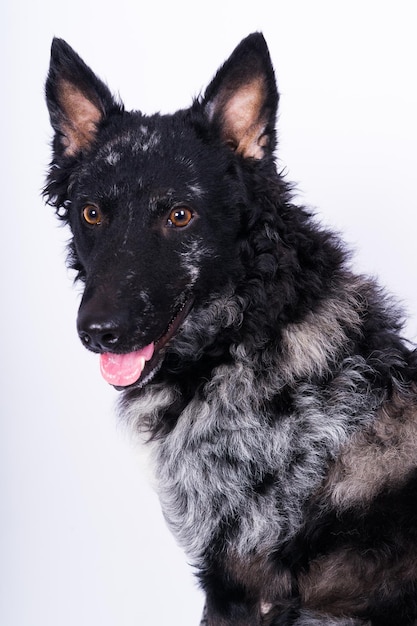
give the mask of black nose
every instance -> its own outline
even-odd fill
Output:
[[[86,347],[95,352],[101,352],[115,351],[119,347],[123,337],[126,336],[127,326],[127,320],[123,319],[121,315],[104,307],[102,302],[98,302],[91,300],[86,303],[82,303],[79,310],[77,322],[77,327],[79,336],[82,342]]]

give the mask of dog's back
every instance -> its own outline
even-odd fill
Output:
[[[400,337],[401,314],[372,280],[351,274],[344,249],[337,237],[317,226],[307,211],[292,204],[290,188],[276,171],[274,156],[278,95],[269,55],[262,36],[255,33],[242,42],[217,74],[204,95],[187,110],[168,116],[124,112],[105,86],[63,41],[54,41],[46,95],[55,133],[54,158],[45,194],[73,231],[69,262],[86,285],[78,317],[78,332],[85,346],[100,355],[101,371],[108,382],[123,390],[121,407],[133,428],[147,432],[152,441],[162,506],[170,527],[197,570],[207,598],[204,622],[211,626],[275,625],[410,626],[417,623],[417,356]]]

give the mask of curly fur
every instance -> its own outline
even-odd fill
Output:
[[[207,597],[203,626],[415,626],[417,622],[417,352],[401,339],[402,317],[397,306],[372,279],[351,273],[348,254],[338,237],[319,226],[307,209],[292,204],[291,187],[275,169],[275,120],[278,98],[272,66],[263,36],[255,33],[242,42],[192,107],[169,116],[126,113],[104,85],[65,43],[55,40],[46,92],[55,135],[53,160],[45,194],[73,232],[68,261],[86,285],[78,319],[81,338],[96,352],[129,353],[156,342],[180,311],[188,313],[137,383],[123,389],[119,411],[134,431],[144,433],[151,447],[162,508],[168,524],[196,570]],[[186,228],[167,229],[166,215],[178,205],[190,207],[196,217]],[[93,201],[103,218],[94,229],[82,223],[82,208]]]

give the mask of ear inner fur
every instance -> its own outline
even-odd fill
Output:
[[[61,130],[63,134],[64,153],[68,156],[72,156],[84,148],[88,148],[95,136],[98,124],[102,118],[103,114],[99,107],[95,104],[78,88],[72,83],[64,78],[60,80],[58,92],[58,98],[65,116],[61,123]]]
[[[221,115],[221,121],[222,133],[225,143],[232,145],[236,152],[245,157],[251,157],[260,159],[264,156],[263,147],[261,143],[264,133],[267,121],[263,111],[266,90],[263,78],[256,78],[249,83],[243,85],[235,91],[227,90],[226,94],[222,94],[213,102],[214,110],[219,110]]]

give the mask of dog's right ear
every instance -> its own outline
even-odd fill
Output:
[[[91,70],[65,41],[55,38],[52,43],[50,67],[45,89],[48,109],[52,126],[55,130],[54,149],[55,155],[71,157],[89,149],[94,141],[100,123],[111,111],[120,110],[120,106],[113,98],[108,88]]]

